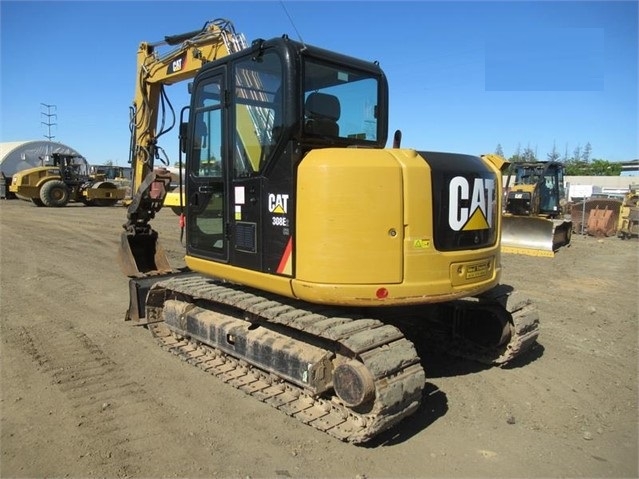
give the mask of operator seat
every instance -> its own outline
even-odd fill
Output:
[[[339,126],[337,123],[341,114],[341,108],[338,98],[332,95],[322,93],[314,92],[307,97],[305,104],[305,114],[306,118],[305,125],[305,131],[311,134],[325,136],[339,136]]]

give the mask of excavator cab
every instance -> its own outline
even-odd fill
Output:
[[[336,54],[301,45],[286,38],[267,41],[257,40],[249,51],[203,68],[194,81],[187,138],[185,203],[187,220],[186,229],[187,257],[209,269],[210,262],[241,267],[236,274],[243,276],[245,271],[281,274],[291,270],[285,252],[293,240],[296,200],[296,171],[303,158],[312,150],[333,147],[383,148],[387,136],[386,111],[387,84],[381,71],[375,64],[347,60]]]

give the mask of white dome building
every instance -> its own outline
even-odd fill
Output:
[[[0,170],[4,176],[9,178],[19,171],[29,168],[51,164],[50,154],[55,153],[77,155],[82,156],[77,151],[70,147],[61,143],[48,141],[32,140],[33,141],[5,142],[0,143]],[[88,169],[88,162],[84,161]]]

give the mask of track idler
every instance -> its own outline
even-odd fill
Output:
[[[359,361],[351,360],[336,367],[333,373],[333,380],[335,393],[348,407],[355,408],[370,402],[375,398],[375,382],[373,377],[367,367]]]
[[[533,347],[539,334],[539,317],[538,312],[532,301],[508,285],[500,285],[471,300],[453,302],[452,306],[455,310],[453,349],[458,346],[460,355],[489,365],[504,365]]]
[[[462,302],[456,302],[450,305],[452,321],[452,334],[456,341],[470,350],[492,352],[501,351],[513,336],[513,325],[511,321],[511,315],[504,309],[494,305],[484,305],[480,303]]]
[[[504,365],[533,347],[539,334],[539,315],[532,302],[507,285],[500,285],[476,297],[439,304],[394,308],[388,309],[380,319],[396,323],[413,343],[418,346],[418,350],[434,351],[491,365]]]

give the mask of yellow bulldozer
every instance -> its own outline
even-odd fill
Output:
[[[502,252],[507,253],[551,257],[559,248],[570,244],[572,229],[572,221],[565,216],[564,166],[557,161],[540,162],[522,162],[512,163],[508,168],[505,193],[504,211],[502,217]]]

